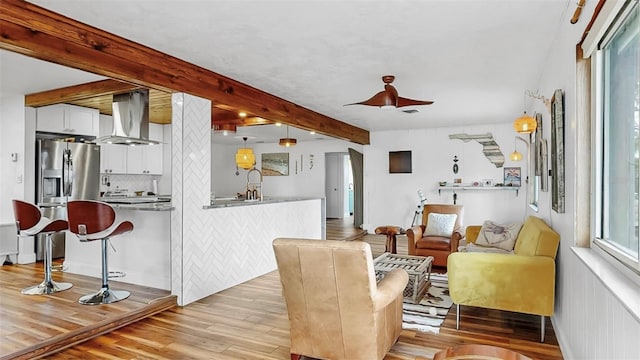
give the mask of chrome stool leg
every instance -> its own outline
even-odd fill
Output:
[[[37,295],[50,294],[61,291],[67,290],[73,286],[71,283],[55,282],[52,279],[51,267],[52,261],[52,241],[51,239],[52,233],[46,233],[45,243],[44,266],[45,277],[43,282],[37,285],[23,289],[20,293],[28,295]]]
[[[79,300],[79,304],[89,305],[110,304],[127,298],[131,295],[128,291],[120,290],[114,290],[110,289],[108,284],[109,270],[108,272],[107,244],[108,238],[106,238],[101,240],[102,246],[102,288],[97,293],[83,296]]]

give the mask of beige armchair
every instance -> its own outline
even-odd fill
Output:
[[[336,360],[342,359],[357,360],[383,359],[401,333],[403,291],[408,281],[407,273],[400,269],[389,272],[377,285],[370,245],[360,241],[343,241],[296,239],[275,239],[273,244],[290,323],[291,359],[298,359],[302,356]]]
[[[462,233],[464,209],[462,205],[438,204],[426,204],[423,209],[423,214],[422,225],[413,227],[407,230],[406,233],[408,240],[408,251],[409,255],[425,256],[434,256],[433,266],[446,267],[449,254],[456,252],[460,241],[463,237]],[[430,213],[439,214],[457,214],[452,234],[445,236],[434,236],[426,231],[429,226],[428,221]]]

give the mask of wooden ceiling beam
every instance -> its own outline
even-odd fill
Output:
[[[219,74],[123,38],[50,11],[36,5],[20,0],[2,0],[0,4],[0,47],[29,56],[105,76],[118,80],[168,92],[183,92],[211,100],[215,104],[225,104],[245,111],[256,116],[360,144],[369,144],[369,132],[365,130],[321,114]]]
[[[133,90],[141,88],[140,86],[110,79],[72,86],[25,95],[25,105],[35,107],[63,103],[71,103],[75,101],[101,96],[110,95],[127,92]]]

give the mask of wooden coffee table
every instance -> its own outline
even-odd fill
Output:
[[[403,269],[409,274],[409,280],[403,292],[403,296],[412,300],[415,304],[419,303],[430,285],[430,274],[434,257],[413,256],[392,254],[387,252],[374,259],[374,267],[377,281],[381,280],[387,273],[395,269]]]
[[[532,360],[532,359],[509,349],[486,345],[468,344],[470,345],[463,345],[443,350],[435,354],[433,360],[461,360],[463,359],[468,360],[472,359],[483,360]]]

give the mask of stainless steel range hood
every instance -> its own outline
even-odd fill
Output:
[[[112,105],[113,113],[113,128],[112,135],[99,138],[98,142],[104,143],[128,145],[148,145],[159,144],[158,141],[149,140],[149,94],[148,90],[137,90],[123,94],[113,95],[113,101]]]

